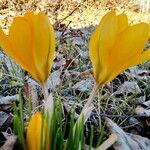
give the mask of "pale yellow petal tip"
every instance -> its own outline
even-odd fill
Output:
[[[27,16],[34,15],[34,12],[32,11],[26,11],[23,15],[23,16]]]
[[[109,11],[111,12],[105,13],[107,14],[103,17],[108,16],[112,17],[110,16],[116,16],[116,11],[114,10]]]
[[[111,14],[116,14],[115,8],[114,10],[113,8],[110,12]],[[108,12],[108,13],[109,13],[109,12]]]
[[[41,118],[41,112],[37,112],[31,117],[36,118]]]
[[[35,16],[43,15],[45,17],[46,16],[44,12],[38,12],[30,11],[26,11],[23,15],[24,17]]]
[[[42,114],[39,112],[35,112],[37,113],[33,114],[29,122],[28,129],[33,125],[36,124],[37,121],[41,121],[42,117]]]

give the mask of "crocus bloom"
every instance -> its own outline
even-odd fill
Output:
[[[23,17],[18,17],[14,18],[14,20],[10,28],[9,33],[7,36],[0,27],[0,45],[11,58],[12,58],[26,70],[32,75],[34,79],[35,79],[42,84],[45,82],[50,72],[52,66],[53,58],[54,60],[55,44],[55,37],[53,28],[48,18],[45,14],[41,12],[37,14],[35,14],[31,12],[27,12]]]
[[[44,137],[46,141],[45,146],[46,150],[49,150],[50,148],[49,139],[48,132],[46,130],[46,122],[43,118],[43,124],[42,121],[42,116],[40,112],[35,113],[33,116],[32,116],[27,129],[27,138],[26,136],[27,148],[29,150],[40,150],[40,147],[42,134],[43,132],[43,139]],[[44,144],[44,139],[43,142]]]
[[[124,14],[116,15],[114,11],[111,11],[104,16],[92,35],[90,41],[89,45],[90,53],[90,57],[92,62],[93,68],[94,77],[98,85],[101,85],[109,82],[112,80],[119,74],[126,69],[130,67],[141,63],[150,59],[150,50],[143,50],[148,40],[149,32],[149,25],[145,23],[141,23],[134,25],[128,25],[128,19],[126,15]]]

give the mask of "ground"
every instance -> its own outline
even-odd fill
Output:
[[[134,24],[140,22],[150,23],[150,14],[146,12],[141,14],[139,5],[137,3],[120,1],[116,1],[80,0],[81,1],[73,0],[68,1],[54,0],[49,1],[31,0],[0,0],[0,25],[6,33],[11,23],[12,23],[13,17],[24,14],[25,11],[37,11],[35,12],[43,11],[49,18],[55,30],[57,39],[56,56],[54,62],[51,76],[49,78],[48,83],[49,91],[53,93],[55,98],[61,97],[66,112],[68,113],[71,106],[75,104],[77,108],[76,111],[79,114],[86,98],[88,98],[92,88],[94,79],[93,79],[91,63],[89,59],[88,48],[88,42],[92,32],[95,28],[104,14],[114,8],[118,14],[123,12],[127,14],[129,19],[129,24]],[[94,146],[103,141],[108,137],[108,130],[104,125],[103,117],[108,117],[117,123],[123,130],[131,133],[135,133],[142,136],[150,138],[148,118],[150,114],[145,114],[148,116],[141,117],[137,107],[148,108],[150,105],[143,103],[148,101],[150,97],[150,83],[149,76],[150,72],[149,61],[143,64],[129,69],[124,72],[109,84],[102,87],[95,99],[94,103],[95,107],[90,118],[87,122],[85,132],[87,139],[88,139],[91,129],[91,125],[94,125],[95,132],[94,135],[95,141]],[[24,71],[9,58],[4,53],[2,49],[0,52],[0,129],[0,146],[4,143],[5,139],[12,131],[12,121],[13,117],[12,112],[12,101],[18,100],[18,92],[21,88],[25,100],[24,104],[26,107],[26,97],[30,95],[34,99],[33,104],[35,111],[42,98],[40,86],[34,81],[28,73]],[[96,139],[101,134],[101,139]]]

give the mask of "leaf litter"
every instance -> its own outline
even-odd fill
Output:
[[[68,1],[61,2],[57,0],[53,1],[41,1],[37,0],[33,1],[29,0],[23,0],[19,1],[15,0],[11,1],[5,0],[0,0],[0,24],[7,33],[8,27],[12,21],[13,16],[24,14],[23,13],[28,10],[39,11],[44,11],[49,17],[55,27],[57,39],[57,49],[56,56],[53,67],[53,71],[50,77],[49,76],[48,86],[54,93],[55,98],[60,94],[64,100],[64,105],[70,109],[75,103],[77,114],[81,111],[84,101],[88,96],[91,90],[92,82],[93,81],[91,69],[91,63],[89,62],[88,49],[88,43],[89,37],[103,15],[110,9],[116,7],[117,13],[124,12],[128,14],[130,23],[132,24],[143,21],[149,23],[149,19],[150,15],[147,13],[140,13],[139,5],[132,2],[128,3],[116,3],[116,1],[106,1],[106,3],[101,3],[98,1],[94,2],[88,1]],[[144,124],[143,119],[139,118],[143,113],[147,115],[145,121],[149,119],[149,106],[145,105],[143,102],[148,102],[150,97],[149,78],[149,67],[136,66],[127,70],[111,83],[101,88],[96,98],[94,104],[95,108],[90,118],[85,125],[85,129],[88,137],[91,129],[90,125],[95,125],[96,132],[95,134],[95,142],[97,137],[96,135],[100,133],[99,128],[101,128],[104,121],[103,116],[109,117],[113,120],[106,119],[108,129],[118,137],[116,143],[113,143],[114,149],[121,149],[125,148],[129,149],[133,149],[131,144],[134,144],[137,148],[141,147],[145,148],[149,146],[149,139],[140,136],[141,132],[137,132],[139,136],[128,134],[121,129],[121,126],[126,132],[130,131],[129,128],[124,128],[130,124],[131,128],[137,127],[136,123],[142,127],[142,130],[150,125],[148,123]],[[16,78],[12,73],[12,68],[8,60],[4,63],[0,64],[1,68],[0,85],[0,112],[5,115],[1,119],[0,133],[10,127],[1,128],[5,123],[12,111],[12,101],[18,101],[18,89],[22,88],[25,102],[29,96],[32,100],[33,106],[36,110],[42,98],[40,86],[26,73],[17,66],[16,71],[20,71],[19,79],[19,83],[13,87],[16,90],[12,90],[12,86],[10,86],[12,80],[16,82]],[[106,132],[101,143],[106,140],[108,136],[108,132]],[[4,108],[9,106],[10,110],[7,113],[3,112]],[[1,52],[2,59],[7,56]],[[127,140],[129,143],[129,147],[124,144]],[[15,137],[10,144],[11,145],[15,141]],[[23,85],[25,80],[28,85]],[[135,139],[141,140],[141,143]],[[144,99],[140,100],[143,95]],[[113,121],[117,121],[116,125]],[[138,103],[142,101],[142,104]],[[98,101],[98,105],[96,105]]]

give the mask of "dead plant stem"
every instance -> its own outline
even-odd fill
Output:
[[[112,133],[107,140],[102,143],[96,150],[106,150],[114,144],[117,140],[117,135],[114,133]]]

